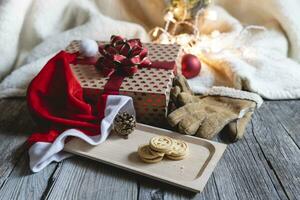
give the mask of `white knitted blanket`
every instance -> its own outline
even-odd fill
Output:
[[[145,41],[149,40],[145,30],[163,23],[164,0],[135,0],[131,1],[115,0],[96,0],[92,1],[80,0],[53,0],[49,1],[41,0],[1,0],[0,5],[0,58],[1,62],[0,69],[0,98],[18,96],[24,96],[28,85],[31,80],[54,54],[65,47],[69,42],[75,39],[91,38],[97,40],[107,40],[113,34],[123,35],[127,37],[138,37]],[[296,0],[267,0],[261,1],[245,0],[220,0],[216,2],[223,7],[211,7],[219,13],[217,21],[204,21],[202,28],[203,33],[209,35],[215,30],[221,30],[219,37],[211,38],[207,41],[210,46],[216,45],[215,51],[206,54],[203,60],[203,69],[199,77],[188,81],[195,92],[202,92],[213,85],[219,85],[236,87],[236,80],[241,83],[243,89],[255,92],[268,99],[291,99],[300,97],[300,2]],[[251,24],[265,26],[265,31],[250,29],[241,35],[242,25]]]

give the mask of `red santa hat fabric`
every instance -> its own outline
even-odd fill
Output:
[[[33,172],[37,172],[41,170],[53,161],[60,161],[72,155],[62,151],[66,141],[71,137],[77,137],[93,145],[97,145],[106,140],[112,128],[113,121],[118,112],[125,112],[135,115],[133,104],[131,97],[118,95],[109,95],[105,94],[100,96],[96,107],[92,106],[85,101],[83,97],[83,90],[71,70],[70,63],[75,63],[77,55],[61,51],[48,62],[40,72],[33,80],[28,88],[27,97],[28,106],[31,113],[38,125],[38,130],[29,137],[28,142],[30,145],[29,151],[30,163],[30,167]]]

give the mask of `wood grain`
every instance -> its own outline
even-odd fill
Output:
[[[0,160],[0,188],[6,180],[15,166],[15,165],[20,158],[21,154],[25,151],[25,147],[24,143],[28,135],[27,131],[31,128],[28,127],[28,117],[24,117],[29,113],[26,113],[26,109],[25,102],[21,100],[10,100],[12,101],[4,100],[0,100],[0,109],[2,114],[0,116]],[[20,115],[21,112],[23,116]]]
[[[292,101],[277,101],[267,102],[265,103],[274,117],[277,122],[281,124],[281,125],[286,131],[286,132],[292,139],[298,147],[299,149],[300,147],[300,105],[299,101],[294,101],[290,100]]]
[[[254,118],[252,122],[248,125],[246,133],[244,138],[236,143],[229,145],[213,174],[213,180],[210,180],[204,193],[196,194],[192,199],[226,199],[230,200],[235,199],[288,199],[286,192],[282,185],[281,181],[274,172],[273,167],[269,165],[269,161],[264,157],[264,153],[258,142],[257,137],[265,137],[265,135],[260,135],[254,134],[253,125],[261,124],[263,122],[257,122],[258,118]],[[177,193],[172,190],[160,192],[164,199],[190,199],[192,198],[189,196],[183,195],[183,193]],[[152,194],[148,187],[141,185],[140,190],[140,196],[147,199]],[[264,111],[263,111],[258,114],[264,118],[268,118]],[[273,145],[270,145],[265,148],[273,149]],[[262,109],[266,109],[268,105],[264,105]],[[278,127],[269,127],[275,129]],[[271,134],[273,130],[268,133]],[[154,188],[153,191],[158,190]]]
[[[178,199],[220,199],[224,200],[247,199],[300,199],[299,152],[300,114],[300,101],[274,101],[266,102],[260,110],[254,114],[252,122],[248,126],[244,139],[229,146],[216,168],[205,189],[202,193],[196,195],[169,185],[131,174],[121,170],[86,159],[78,158],[73,158],[58,164],[52,164],[40,173],[31,174],[28,169],[28,161],[26,155],[26,148],[23,144],[33,127],[32,122],[28,114],[24,100],[16,99],[0,100],[0,109],[2,113],[0,119],[0,199],[25,199],[31,195],[35,199],[92,199],[139,199],[143,200]]]
[[[262,155],[271,167],[279,181],[284,190],[286,195],[291,199],[300,199],[300,149],[291,137],[287,129],[282,126],[281,122],[279,122],[276,116],[272,112],[272,108],[268,104],[263,107],[254,115],[253,120],[253,133],[263,153]]]
[[[277,189],[273,184],[279,185],[279,183],[275,177],[270,176],[270,170],[269,166],[265,166],[264,163],[258,156],[262,151],[254,145],[256,145],[256,141],[252,134],[252,130],[251,123],[247,129],[245,136],[242,140],[230,145],[229,146],[223,158],[224,162],[220,162],[220,164],[215,171],[215,176],[217,188],[219,193],[220,199],[281,199],[285,199],[287,198],[283,195],[278,194],[278,191],[282,190],[280,186]]]
[[[67,160],[63,162],[60,166],[58,170],[51,179],[51,188],[49,189],[49,193],[46,197],[50,200],[85,199],[99,199],[103,200],[108,199],[118,199],[127,200],[136,199],[138,194],[138,188],[135,179],[135,175],[127,173],[121,170],[80,157],[76,157]]]
[[[41,199],[45,190],[46,190],[48,184],[48,180],[51,176],[56,167],[57,164],[53,163],[43,170],[41,172],[33,174],[29,168],[28,158],[27,154],[23,154],[20,160],[9,176],[5,183],[0,190],[0,199],[15,200],[23,199],[25,200],[29,199],[32,200],[36,200]]]
[[[245,139],[235,144],[230,145],[224,155],[223,159],[219,163],[217,167],[214,172],[214,179],[215,189],[217,194],[215,199],[224,199],[228,200],[237,199],[237,200],[244,199],[280,199],[279,195],[277,194],[276,190],[273,186],[272,182],[266,171],[263,167],[261,163],[257,163],[253,155],[248,151],[243,153],[243,149],[247,149],[249,148]],[[182,196],[182,194],[175,195],[173,191],[170,191],[164,196],[169,197],[165,199],[189,199]],[[201,193],[196,195],[193,199],[208,199],[205,195],[205,193]]]
[[[27,149],[25,142],[29,134],[31,133],[34,126],[26,107],[24,100],[16,99],[18,100],[2,100],[0,103],[0,110],[6,115],[0,115],[0,122],[1,126],[0,131],[0,141],[4,141],[0,143],[0,184],[0,199],[29,199],[33,200],[41,198],[47,186],[49,177],[51,176],[55,168],[56,164],[52,164],[47,168],[39,173],[33,174],[30,172],[28,160]]]
[[[92,146],[82,140],[75,138],[70,141],[65,145],[64,150],[68,152],[88,158],[117,167],[158,180],[192,191],[199,192],[203,190],[209,178],[227,146],[223,144],[210,141],[195,137],[179,134],[180,133],[138,123],[135,129],[130,135],[128,141],[116,134],[111,134],[109,138],[103,143],[96,146]],[[140,145],[148,144],[151,138],[162,135],[183,141],[188,145],[189,153],[185,158],[179,161],[173,161],[169,159],[164,159],[156,164],[147,164],[141,161],[138,156],[137,151]]]
[[[139,199],[142,200],[146,199],[147,200],[159,200],[163,199],[165,200],[178,199],[182,200],[191,199],[197,199],[202,200],[211,199],[216,200],[214,199],[219,199],[218,192],[217,187],[216,189],[215,181],[213,176],[211,176],[203,192],[199,193],[195,193],[191,192],[175,187],[157,182],[150,181],[146,181],[143,179],[139,180],[140,186]]]

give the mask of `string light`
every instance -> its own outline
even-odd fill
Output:
[[[221,34],[219,30],[214,30],[211,34],[212,39],[213,38],[216,38],[220,36]]]
[[[192,23],[186,20],[189,14],[188,10],[189,6],[184,0],[174,1],[175,7],[171,7],[166,13],[164,17],[165,25],[164,29],[160,28],[161,27],[156,27],[149,32],[149,33],[153,38],[157,38],[153,42],[161,43],[165,44],[176,43],[184,47],[191,47],[193,42],[195,44],[199,40],[200,32],[198,28],[198,20],[200,16],[205,14],[211,20],[217,19],[217,13],[212,11],[212,12],[205,13],[205,9],[211,2],[211,0],[197,0],[191,1],[193,5],[200,4],[201,8],[197,12],[195,16],[196,20]],[[189,27],[193,30],[193,34],[185,34],[187,33],[176,35],[176,31],[178,27],[184,25]],[[169,32],[169,28],[172,23],[173,25],[173,31]],[[160,34],[159,36],[159,32],[161,32]]]
[[[208,10],[205,15],[205,17],[207,20],[216,21],[218,19],[218,15],[216,11],[214,10]]]
[[[211,2],[211,0],[196,0],[193,4],[200,3],[200,7],[195,15],[193,22],[185,20],[189,17],[188,6],[184,2],[189,0],[178,0],[175,5],[176,7],[172,7],[165,13],[164,19],[166,23],[164,28],[156,27],[149,32],[149,35],[153,38],[153,42],[165,44],[172,44],[176,43],[182,46],[182,53],[191,53],[198,56],[203,58],[204,54],[211,53],[217,53],[226,52],[230,51],[241,56],[245,52],[244,54],[249,55],[249,51],[243,49],[243,53],[235,44],[237,40],[242,40],[242,36],[250,30],[253,29],[263,31],[266,29],[260,26],[256,26],[252,25],[244,27],[236,36],[228,37],[228,34],[222,33],[218,30],[212,31],[209,35],[201,34],[199,27],[201,27],[199,20],[202,16],[205,20],[214,21],[218,21],[218,14],[216,10],[210,9],[206,9]],[[193,30],[193,34],[183,33],[176,35],[176,30],[183,25],[188,26]],[[169,31],[171,24],[172,24],[173,29]],[[251,51],[253,56],[253,51]]]

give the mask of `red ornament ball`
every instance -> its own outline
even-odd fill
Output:
[[[196,76],[200,73],[201,68],[201,64],[199,60],[195,55],[189,54],[185,54],[182,58],[181,62],[182,68],[182,73],[187,79],[192,78]]]

